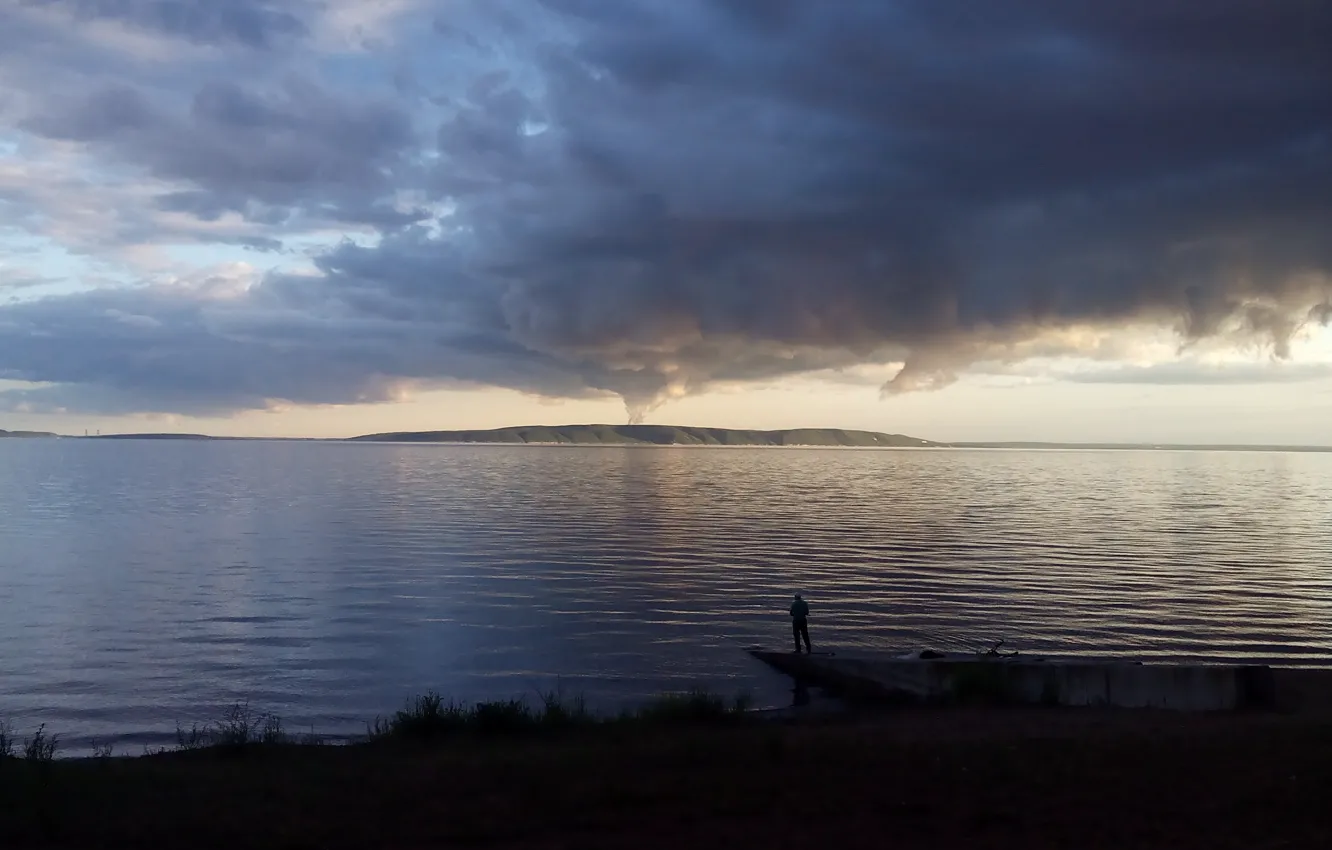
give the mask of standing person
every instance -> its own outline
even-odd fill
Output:
[[[799,593],[796,593],[790,609],[790,616],[792,617],[793,631],[795,642],[795,652],[799,653],[801,648],[801,641],[803,637],[805,650],[807,654],[811,652],[810,640],[807,621],[809,612],[809,606]]]

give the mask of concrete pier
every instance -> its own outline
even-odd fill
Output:
[[[937,655],[928,658],[866,653],[804,654],[750,650],[753,656],[802,683],[821,687],[857,700],[910,703],[1104,706],[1202,711],[1268,708],[1276,705],[1276,686],[1271,667],[1255,665],[1145,664],[1122,660],[990,657],[977,655]]]

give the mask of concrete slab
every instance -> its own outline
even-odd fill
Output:
[[[854,698],[878,701],[989,704],[1030,704],[1174,709],[1184,711],[1216,711],[1271,707],[1277,704],[1272,670],[1266,666],[1145,664],[1122,660],[997,657],[958,655],[923,658],[861,653],[812,655],[751,650],[754,657],[797,679]]]

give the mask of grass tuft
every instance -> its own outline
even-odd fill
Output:
[[[593,714],[582,697],[567,699],[558,691],[540,695],[540,705],[535,707],[521,699],[485,702],[469,705],[445,700],[435,691],[414,698],[389,718],[378,718],[367,726],[367,737],[373,740],[430,741],[466,735],[486,737],[527,735],[626,723],[710,723],[743,717],[751,705],[750,698],[742,695],[730,701],[702,690],[694,690],[683,693],[664,695],[632,712],[611,718],[603,718]]]
[[[210,742],[209,735],[209,727],[200,727],[193,724],[187,732],[178,723],[176,730],[177,749],[183,751],[200,749],[209,746]],[[149,748],[145,747],[145,754],[149,754]]]
[[[441,695],[433,690],[410,700],[405,707],[387,719],[376,718],[372,725],[367,726],[368,736],[373,739],[391,738],[417,740],[430,740],[446,736],[460,730],[466,723],[466,708],[453,702],[445,703]]]
[[[280,717],[274,714],[252,710],[247,703],[234,703],[219,722],[201,727],[196,724],[186,730],[178,724],[176,732],[177,751],[190,751],[213,748],[236,751],[257,747],[270,747],[280,745],[321,743],[312,730],[308,736],[292,736],[285,732]]]
[[[553,729],[588,726],[596,723],[596,718],[588,708],[585,698],[582,695],[566,700],[561,690],[554,690],[540,695],[541,705],[541,723],[547,728]]]
[[[694,689],[681,693],[666,694],[639,708],[625,719],[656,723],[709,723],[731,721],[744,717],[753,703],[748,695],[742,694],[728,702],[725,698],[701,689]]]
[[[273,745],[287,743],[287,737],[283,731],[280,718],[273,714],[252,711],[247,703],[235,703],[227,712],[222,720],[211,731],[214,745],[226,748],[240,748],[256,745]]]
[[[540,722],[541,715],[534,712],[524,700],[509,700],[505,701],[484,702],[476,704],[466,719],[478,734],[492,736],[519,734],[532,731]]]
[[[24,745],[23,751],[25,760],[40,762],[48,762],[53,761],[58,748],[58,735],[48,735],[45,730],[45,724],[41,724],[33,735]]]

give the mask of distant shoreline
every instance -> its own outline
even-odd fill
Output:
[[[1039,442],[958,442],[945,445],[949,448],[960,449],[1011,450],[1118,451],[1175,451],[1252,452],[1332,453],[1332,446],[1269,445],[1255,444],[1200,444],[1138,443],[1061,443]]]
[[[471,445],[559,447],[668,448],[844,448],[1046,451],[1175,451],[1226,452],[1332,453],[1332,446],[1259,444],[1147,443],[1020,441],[935,441],[907,435],[846,429],[806,428],[763,431],[758,430],[659,425],[590,425],[530,426],[477,430],[394,432],[339,438],[299,437],[249,437],[178,433],[136,433],[93,435],[62,435],[50,432],[0,431],[0,437],[25,440],[198,441],[242,441],[448,445]]]

